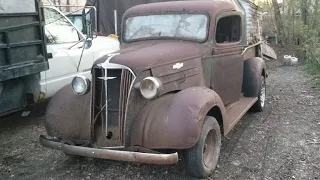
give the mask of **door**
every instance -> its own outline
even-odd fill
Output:
[[[48,53],[52,53],[53,58],[49,59],[49,68],[41,78],[42,91],[45,91],[45,96],[46,98],[50,97],[56,93],[60,89],[64,86],[70,83],[75,76],[79,74],[83,74],[88,77],[90,76],[90,69],[93,63],[93,54],[91,49],[83,49],[84,41],[78,42],[85,37],[78,30],[70,21],[67,17],[54,8],[46,7],[44,12],[46,25],[45,26],[45,33],[47,40],[47,49]],[[81,63],[79,63],[81,57]]]
[[[211,85],[212,89],[216,91],[220,96],[225,105],[238,101],[240,97],[242,87],[243,73],[243,69],[242,50],[243,44],[241,39],[242,35],[241,30],[241,16],[231,13],[225,13],[218,17],[215,29],[215,41],[212,52],[213,56],[212,57],[213,59],[211,77]]]

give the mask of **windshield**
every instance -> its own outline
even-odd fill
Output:
[[[76,28],[70,23],[66,17],[61,14],[56,10],[52,8],[46,8],[44,9],[45,21],[45,32],[48,44],[49,43],[71,43],[79,41],[81,37]]]
[[[162,14],[160,15],[151,15],[130,17],[126,20],[126,24],[124,37],[126,41],[132,41],[145,38],[151,39],[155,39],[163,37],[169,38],[180,39],[187,39],[199,41],[204,41],[207,36],[208,16],[201,14]]]

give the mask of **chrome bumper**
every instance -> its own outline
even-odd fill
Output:
[[[178,162],[178,153],[166,154],[143,153],[139,152],[124,151],[104,149],[100,149],[87,147],[74,146],[65,144],[51,140],[42,135],[39,137],[40,143],[41,145],[48,148],[58,150],[68,154],[83,156],[95,158],[115,160],[133,162],[145,163],[154,164],[174,164]]]

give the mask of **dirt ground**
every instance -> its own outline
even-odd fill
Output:
[[[209,179],[273,179],[320,179],[320,90],[311,84],[311,77],[307,76],[302,66],[286,67],[278,67],[277,63],[269,63],[268,94],[266,110],[262,113],[247,114],[227,137],[223,139],[220,159],[217,170]],[[62,153],[41,147],[38,141],[39,135],[45,133],[43,125],[43,117],[36,117],[32,116],[27,118],[15,117],[5,118],[0,121],[0,179],[46,180],[96,179],[128,179],[132,180],[143,179],[191,179],[184,170],[182,161],[176,165],[165,166],[151,165],[103,160],[87,158],[78,158],[67,157]]]

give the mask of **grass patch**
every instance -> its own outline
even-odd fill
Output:
[[[312,62],[308,62],[305,66],[305,70],[308,74],[312,76],[311,79],[311,81],[312,87],[319,89],[320,89],[320,64],[316,63],[318,62],[313,61]]]
[[[320,75],[320,64],[319,64],[315,61],[310,61],[312,62],[308,62],[305,66],[305,70],[311,75],[315,76]]]

